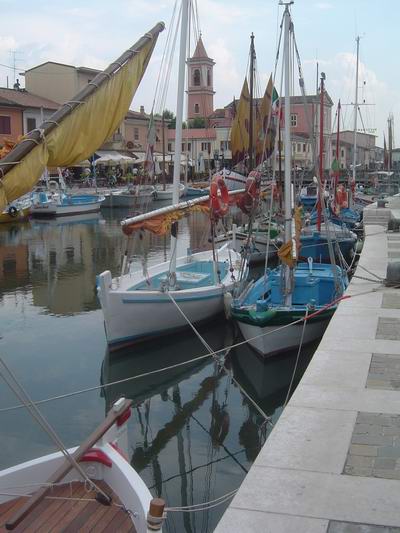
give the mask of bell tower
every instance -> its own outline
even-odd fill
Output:
[[[196,48],[192,57],[187,60],[188,68],[188,119],[201,118],[206,118],[214,111],[213,106],[213,97],[215,93],[213,89],[213,68],[215,63],[207,54],[200,34]]]

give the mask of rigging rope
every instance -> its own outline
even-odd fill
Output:
[[[85,471],[76,460],[69,452],[56,432],[41,413],[24,388],[19,382],[16,377],[0,355],[0,364],[4,370],[1,374],[4,380],[11,389],[26,408],[31,415],[53,441],[69,463],[79,472],[85,481],[99,493],[102,494],[107,501],[111,501],[110,496],[105,493],[95,482],[90,479]]]
[[[78,395],[103,389],[159,373],[168,371],[175,368],[194,363],[201,360],[206,359],[246,344],[251,341],[277,332],[303,322],[305,318],[300,318],[292,322],[242,341],[240,341],[230,346],[213,351],[213,353],[208,353],[186,361],[137,375],[110,382],[106,384],[98,385],[52,397],[32,402],[34,406],[71,397]],[[338,303],[342,300],[373,293],[386,288],[381,281],[372,280],[373,282],[382,285],[378,287],[350,295],[345,295],[332,301],[325,306],[308,317],[308,319],[318,315]],[[0,413],[20,409],[24,407],[24,403],[12,406],[6,407],[0,409]],[[394,288],[400,288],[400,285],[392,287]]]

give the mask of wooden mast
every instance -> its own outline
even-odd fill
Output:
[[[43,122],[39,127],[25,136],[24,141],[19,143],[14,149],[1,160],[0,173],[0,178],[4,177],[7,173],[35,147],[43,142],[45,138],[52,130],[58,126],[60,122],[73,112],[75,108],[79,107],[82,103],[85,100],[98,90],[103,84],[107,83],[112,76],[118,71],[151,40],[157,37],[160,32],[164,30],[164,23],[160,22],[142,37],[130,48],[126,51],[115,61],[108,66],[108,68],[101,72],[76,95],[72,101],[66,103],[48,119]]]
[[[254,62],[255,56],[254,39],[254,35],[252,32],[251,36],[250,55],[250,98],[249,121],[249,160],[248,171],[250,172],[253,168],[253,144],[254,146],[253,132],[254,128],[253,123],[253,111],[254,89]]]
[[[319,158],[319,171],[320,185],[318,189],[317,219],[317,230],[320,232],[321,228],[322,208],[324,200],[322,196],[323,195],[324,175],[324,160],[323,158],[324,144],[324,86],[325,74],[321,72],[320,102],[320,135]]]

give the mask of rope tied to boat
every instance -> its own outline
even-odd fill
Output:
[[[111,382],[82,389],[32,402],[35,405],[39,405],[76,396],[82,394],[92,392],[139,379],[155,374],[169,371],[173,369],[199,361],[241,346],[246,344],[253,340],[272,334],[290,327],[297,324],[301,324],[304,320],[304,316],[290,323],[252,337],[246,340],[240,341],[227,347],[216,350],[211,353],[207,353],[189,360],[148,372],[125,378]],[[307,321],[318,315],[342,300],[348,299],[373,293],[385,289],[384,283],[379,283],[382,286],[350,295],[345,295],[332,301],[313,313],[308,315]],[[18,405],[0,408],[0,413],[24,408],[24,404],[16,404]],[[393,288],[400,288],[399,284]]]

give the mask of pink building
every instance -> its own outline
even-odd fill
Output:
[[[213,102],[213,97],[215,93],[213,89],[213,68],[215,63],[207,54],[200,35],[193,57],[187,60],[188,70],[188,119],[201,118],[207,117],[214,111]]]

